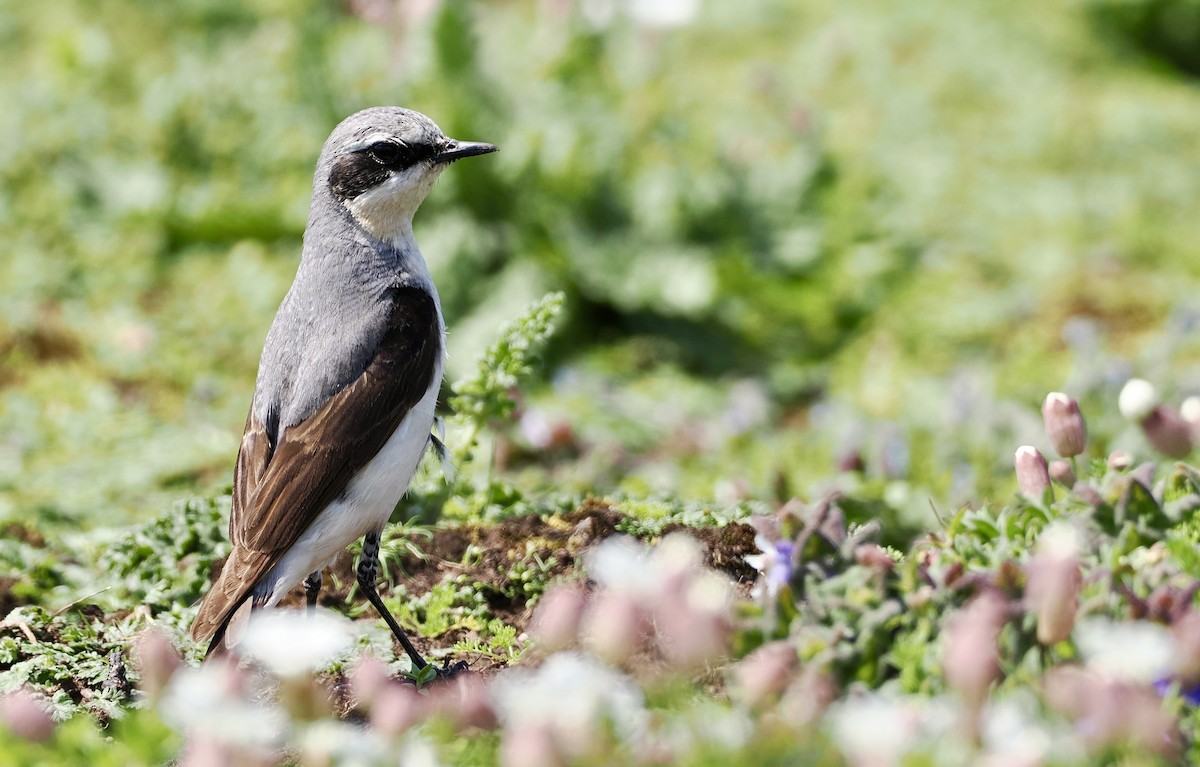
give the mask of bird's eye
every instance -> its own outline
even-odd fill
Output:
[[[407,146],[391,141],[380,141],[367,148],[366,152],[373,160],[382,165],[387,166],[408,165],[411,158],[411,152]]]

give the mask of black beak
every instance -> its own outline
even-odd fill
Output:
[[[436,163],[449,163],[458,159],[486,154],[498,151],[497,147],[491,144],[479,142],[457,141],[450,138],[442,147],[434,159]]]

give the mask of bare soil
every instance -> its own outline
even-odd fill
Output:
[[[420,554],[406,553],[392,569],[393,583],[380,576],[379,591],[384,597],[401,582],[409,595],[425,593],[444,580],[465,573],[473,583],[478,583],[492,615],[515,627],[519,634],[527,629],[533,610],[508,577],[514,565],[534,552],[544,562],[554,561],[547,574],[549,581],[584,578],[579,565],[585,551],[616,533],[625,516],[600,499],[590,499],[568,514],[547,516],[528,515],[509,518],[494,524],[471,524],[437,527],[430,538],[416,537],[412,542]],[[663,533],[686,532],[701,544],[705,565],[727,574],[742,592],[748,592],[757,574],[743,559],[756,551],[753,528],[740,522],[721,527],[688,527],[673,523]],[[355,557],[345,551],[327,572],[320,600],[322,605],[342,610],[355,583]],[[434,637],[410,636],[422,654],[470,638],[463,629]],[[283,604],[298,606],[304,604],[304,589],[296,588]],[[481,668],[473,662],[472,667],[485,672],[494,664],[485,661]]]

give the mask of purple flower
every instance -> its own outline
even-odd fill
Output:
[[[1200,705],[1200,683],[1194,683],[1187,686],[1181,684],[1178,690],[1178,694],[1187,704],[1195,706]],[[1156,680],[1153,684],[1155,691],[1161,696],[1165,696],[1170,693],[1176,684],[1176,680],[1170,677],[1165,677]]]
[[[745,556],[745,561],[757,570],[762,577],[752,593],[756,597],[765,597],[772,602],[783,587],[790,582],[793,569],[792,560],[795,544],[790,540],[772,540],[759,533],[754,540],[762,554]]]

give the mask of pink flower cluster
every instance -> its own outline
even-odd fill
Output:
[[[579,586],[561,585],[547,591],[534,617],[532,634],[543,653],[579,646],[615,665],[627,667],[646,657],[659,657],[678,670],[694,669],[719,660],[727,654],[732,629],[728,613],[734,595],[727,579],[702,566],[699,545],[687,535],[670,534],[653,551],[627,538],[610,538],[591,551],[588,558],[588,570],[598,587],[590,600]]]

